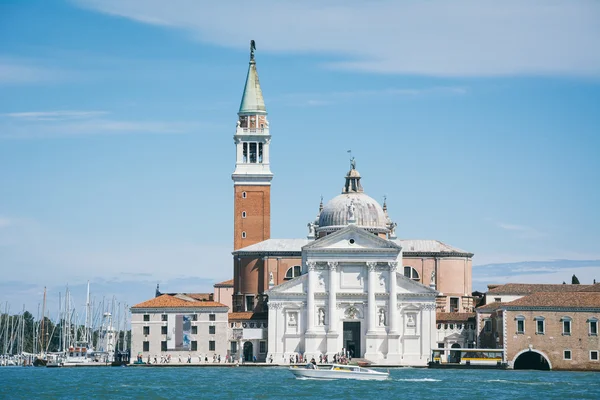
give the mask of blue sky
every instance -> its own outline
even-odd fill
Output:
[[[600,3],[593,1],[436,1],[423,2],[401,1],[258,1],[250,10],[245,2],[81,0],[73,1],[5,1],[0,4],[0,254],[2,302],[38,304],[44,284],[56,296],[67,284],[81,291],[88,279],[98,296],[117,296],[130,305],[152,296],[156,281],[167,291],[205,291],[231,276],[233,132],[247,68],[249,39],[257,40],[256,59],[272,130],[272,238],[305,237],[307,224],[316,214],[320,195],[329,200],[341,191],[351,148],[368,194],[381,201],[386,194],[391,217],[398,223],[399,237],[437,239],[475,253],[475,289],[484,289],[486,283],[517,281],[560,283],[576,272],[583,283],[600,277],[600,158],[600,50]]]

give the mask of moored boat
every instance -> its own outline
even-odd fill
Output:
[[[334,364],[317,366],[310,363],[303,367],[299,367],[295,366],[288,368],[296,378],[315,379],[343,379],[366,380],[385,380],[389,378],[389,372],[381,372],[359,366]]]

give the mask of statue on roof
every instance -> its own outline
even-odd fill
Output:
[[[250,60],[253,61],[254,59],[254,53],[256,49],[255,42],[256,41],[252,40],[250,42]]]
[[[356,169],[356,162],[354,157],[352,157],[350,161],[351,165],[351,169],[354,170]]]

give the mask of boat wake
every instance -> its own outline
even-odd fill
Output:
[[[498,379],[494,379],[490,380],[486,380],[485,382],[494,383],[502,383],[513,384],[532,385],[553,385],[553,383],[551,382],[539,382],[519,381],[508,380]]]
[[[405,378],[403,379],[397,379],[397,381],[412,382],[440,382],[443,380],[431,378]]]
[[[320,378],[304,377],[300,376],[296,376],[296,379],[299,380],[303,380],[320,381],[332,381],[337,379]]]

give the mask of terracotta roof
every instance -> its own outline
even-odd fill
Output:
[[[268,314],[266,313],[241,312],[234,312],[228,314],[228,318],[230,321],[235,320],[235,321],[242,320],[267,320],[268,318]]]
[[[163,294],[152,299],[133,306],[132,308],[193,308],[216,307],[228,307],[222,303],[211,301],[203,301],[195,299],[184,294],[180,295]]]
[[[558,308],[596,308],[600,309],[600,292],[577,292],[565,293],[541,292],[526,296],[508,303],[503,303],[503,308],[510,309],[514,307],[535,307]]]
[[[470,320],[474,320],[475,316],[475,313],[459,313],[453,312],[449,313],[440,312],[436,313],[436,322],[444,322],[448,321],[457,322],[465,322]]]
[[[214,287],[233,287],[234,283],[234,280],[232,279],[218,283],[214,284]]]
[[[194,299],[202,301],[212,301],[213,299],[213,294],[211,293],[186,293],[186,295]]]
[[[505,294],[526,295],[538,292],[574,292],[583,291],[593,285],[583,285],[561,284],[531,284],[510,283],[501,285],[489,289],[487,294]],[[493,286],[492,284],[487,287]]]
[[[477,311],[493,311],[497,309],[502,305],[505,303],[498,302],[494,302],[483,306],[481,306],[476,308]]]
[[[590,286],[581,290],[583,292],[600,292],[600,283],[595,283],[597,284],[589,285],[583,285],[586,286]]]

